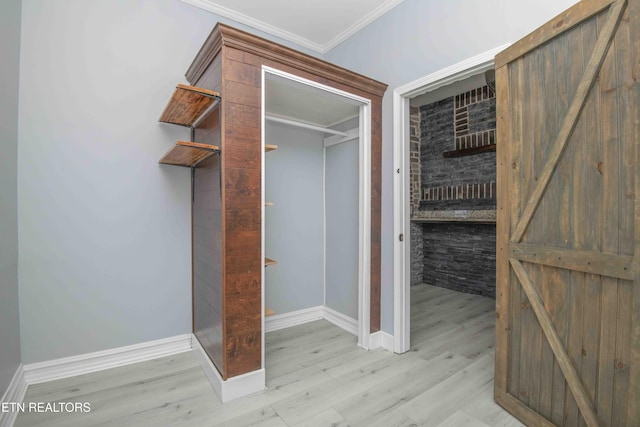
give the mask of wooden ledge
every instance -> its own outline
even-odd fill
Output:
[[[175,146],[170,149],[161,159],[158,163],[163,164],[191,167],[194,167],[200,162],[208,158],[217,152],[219,152],[219,147],[213,145],[184,141],[178,141]]]
[[[220,100],[220,96],[217,92],[202,88],[180,84],[178,84],[172,96],[160,117],[159,121],[161,122],[186,126],[193,127],[200,117],[216,104]]]

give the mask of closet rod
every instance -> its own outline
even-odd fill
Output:
[[[331,134],[336,135],[344,136],[344,137],[348,136],[348,133],[335,130],[302,122],[297,121],[268,115],[265,115],[265,119],[269,121],[286,124],[299,127]]]

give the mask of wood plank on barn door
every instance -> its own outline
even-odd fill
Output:
[[[640,107],[640,85],[638,81],[638,70],[640,70],[640,53],[638,47],[638,40],[640,40],[640,6],[636,0],[630,4],[628,26],[631,33],[630,42],[628,50],[631,56],[631,67],[629,68],[624,88],[626,92],[621,107],[628,108],[622,112],[627,119],[623,125],[625,139],[628,150],[623,150],[633,160],[628,163],[628,167],[633,171],[633,191],[626,194],[634,194],[633,200],[635,206],[633,217],[633,253],[635,258],[634,269],[634,278],[631,303],[631,310],[632,316],[630,336],[631,350],[628,361],[629,365],[629,386],[628,393],[633,398],[628,400],[627,415],[627,425],[640,422],[640,174],[637,170],[640,166],[640,124],[637,119]],[[626,199],[633,199],[628,195]],[[624,367],[624,361],[620,362]],[[624,180],[629,184],[629,180]]]
[[[640,24],[638,1],[582,1],[496,58],[498,95],[498,188],[512,200],[499,204],[497,281],[496,400],[528,424],[633,426],[640,422],[638,364],[640,357],[640,331],[638,278],[638,199],[638,110],[640,91],[632,70],[639,70],[637,39],[631,35]],[[510,144],[501,152],[500,143]]]

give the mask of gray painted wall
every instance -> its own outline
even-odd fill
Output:
[[[265,154],[265,200],[275,205],[265,208],[265,255],[278,261],[277,265],[267,267],[265,271],[265,302],[267,307],[280,314],[322,305],[324,301],[323,283],[324,279],[323,254],[323,160],[322,135],[316,132],[274,123],[268,123],[266,129],[266,143],[278,145],[277,150]]]
[[[17,205],[17,154],[18,132],[18,100],[21,6],[20,0],[7,0],[0,3],[0,58],[2,58],[2,71],[0,71],[0,278],[0,397],[4,394],[14,374],[21,363],[19,318],[18,309],[19,304],[18,271],[18,228]]]
[[[533,2],[522,0],[488,0],[484,1],[468,0],[447,1],[435,0],[407,0],[326,54],[325,59],[389,84],[383,103],[382,238],[382,330],[393,334],[393,196],[392,95],[393,89],[439,70],[507,43],[516,41],[576,2],[576,0],[544,0]]]
[[[18,219],[21,339],[23,362],[29,363],[101,350],[190,332],[190,251],[189,170],[155,163],[176,140],[189,137],[185,130],[156,122],[176,82],[184,82],[183,74],[217,20],[248,28],[175,0],[23,0],[18,141]],[[393,88],[509,41],[514,41],[570,5],[573,0],[531,2],[502,0],[441,2],[434,0],[408,0],[324,56],[329,60],[390,84],[383,106],[383,207],[382,324],[385,331],[392,332],[393,305],[391,92]],[[15,231],[15,219],[3,216],[3,251],[8,247],[9,278],[15,277],[15,244],[4,244],[5,217]],[[2,17],[15,26],[15,0],[2,2]],[[4,61],[2,76],[15,82],[15,67]],[[9,181],[2,180],[2,193],[11,188],[11,146],[9,141],[8,160]],[[2,96],[2,108],[16,103]],[[9,56],[15,55],[16,44],[9,43]],[[7,208],[12,212],[13,197],[9,194]],[[2,22],[2,31],[13,29]]]
[[[348,142],[326,148],[326,234],[327,243],[326,254],[327,258],[326,273],[326,294],[325,305],[354,319],[358,319],[358,225],[359,221],[358,188],[359,177],[358,140]]]
[[[18,163],[20,313],[23,362],[30,363],[118,347],[191,332],[190,178],[188,168],[158,165],[158,160],[177,139],[190,138],[187,129],[156,122],[177,83],[186,83],[183,75],[216,22],[232,22],[176,0],[24,0],[21,55]]]

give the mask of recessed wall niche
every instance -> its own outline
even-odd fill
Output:
[[[411,131],[410,152],[411,156],[410,189],[412,247],[411,262],[411,285],[424,283],[465,292],[495,297],[495,265],[496,143],[495,130],[496,126],[495,93],[491,87],[483,84],[470,90],[461,90],[453,95],[411,109]]]

